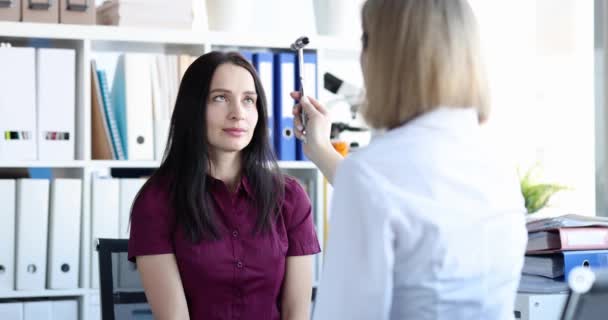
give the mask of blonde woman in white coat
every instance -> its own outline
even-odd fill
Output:
[[[294,109],[298,137],[306,136],[305,152],[334,185],[329,236],[323,273],[314,313],[314,320],[451,319],[512,319],[514,302],[521,271],[527,236],[525,226],[525,207],[514,168],[502,166],[482,141],[480,126],[489,116],[488,90],[479,53],[478,33],[474,15],[466,0],[366,0],[362,10],[363,27],[361,63],[368,103],[362,114],[371,127],[386,130],[385,134],[373,140],[370,145],[343,159],[332,147],[329,140],[330,123],[325,108],[312,98],[304,98]],[[302,108],[310,119],[304,132],[299,118]]]

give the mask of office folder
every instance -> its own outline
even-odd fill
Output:
[[[518,293],[515,300],[514,313],[515,319],[520,320],[554,320],[561,319],[562,311],[568,299],[568,295],[566,293],[544,294],[538,294]]]
[[[49,180],[43,179],[18,179],[16,185],[16,207],[17,211],[16,222],[16,290],[29,290],[44,289],[46,277],[48,224],[49,186]]]
[[[91,62],[91,96],[92,132],[92,159],[107,160],[117,159],[115,153],[112,143],[112,134],[111,134],[104,106],[99,79],[97,75],[97,68],[96,63],[93,59]]]
[[[97,73],[103,104],[103,109],[105,112],[106,122],[111,134],[111,138],[112,146],[114,151],[115,159],[120,160],[126,160],[126,147],[123,143],[119,129],[118,123],[115,112],[114,105],[111,98],[106,75],[105,70],[98,70]]]
[[[152,100],[152,82],[151,78],[152,56],[147,54],[128,53],[120,57],[116,70],[112,92],[118,126],[123,145],[126,149],[126,159],[131,160],[154,160],[154,154]],[[175,78],[177,78],[177,57],[175,57]]]
[[[15,263],[14,255],[15,243],[15,221],[16,217],[15,198],[15,192],[16,185],[15,180],[3,179],[0,182],[0,203],[3,205],[0,211],[0,292],[11,291],[14,289],[14,277],[15,271],[14,267]]]
[[[52,289],[67,289],[78,288],[80,252],[80,232],[82,204],[82,183],[80,179],[56,179],[51,183],[50,202],[48,263],[47,278],[47,288]]]
[[[254,54],[250,51],[242,50],[239,52],[249,63],[253,63],[253,56]]]
[[[119,180],[111,178],[94,178],[92,182],[92,194],[91,213],[92,217],[91,262],[91,286],[94,288],[99,288],[99,269],[98,254],[96,250],[96,239],[101,238],[119,238]]]
[[[51,303],[51,320],[78,320],[78,304],[76,300],[72,299],[68,300],[53,300]]]
[[[59,0],[59,22],[63,24],[77,24],[94,25],[96,22],[96,11],[95,0]]]
[[[275,57],[275,78],[274,96],[275,138],[275,150],[280,161],[291,161],[296,160],[296,141],[293,129],[293,116],[292,111],[294,103],[293,99],[290,97],[290,93],[295,90],[295,66],[296,56],[292,53],[278,53]]]
[[[557,251],[576,250],[608,249],[608,227],[582,227],[580,228],[561,228],[544,231],[529,233],[527,248],[527,253],[553,252]]]
[[[51,316],[51,301],[27,301],[23,303],[23,310],[24,320],[54,320]]]
[[[0,87],[2,91],[0,98],[0,160],[36,160],[37,156],[36,141],[36,90],[35,49],[28,48],[0,47]]]
[[[70,49],[40,48],[37,52],[37,112],[38,160],[73,160],[75,156],[75,120],[76,103],[75,99],[76,89],[75,50]]]
[[[267,124],[270,144],[274,149],[274,119],[273,115],[274,111],[274,67],[273,54],[269,52],[261,52],[253,54],[253,64],[257,71],[264,90],[267,102],[267,117],[268,121]]]
[[[23,320],[23,303],[19,302],[0,302],[0,319]]]
[[[5,0],[5,6],[0,7],[0,21],[11,21],[16,22],[21,20],[21,0]]]
[[[303,70],[300,70],[298,64],[296,64],[296,81],[298,88],[300,84],[297,81],[299,81],[300,75],[303,71],[304,77],[304,91],[306,95],[312,97],[316,99],[318,98],[318,88],[317,81],[318,77],[317,72],[317,57],[316,53],[304,53],[303,57],[304,63]],[[305,155],[302,148],[303,148],[302,141],[296,139],[296,159],[302,161],[306,161],[308,160]]]
[[[523,273],[543,276],[551,278],[555,278],[564,277],[567,282],[569,273],[574,268],[578,266],[588,267],[592,269],[608,268],[608,250],[586,250],[584,251],[566,251],[552,254],[532,255],[527,255],[524,262]]]
[[[59,23],[59,8],[58,1],[52,0],[22,0],[21,8],[22,10],[22,21],[25,22],[53,23]]]
[[[120,233],[119,238],[128,239],[129,237],[129,227],[131,208],[137,194],[142,187],[146,181],[146,179],[140,178],[134,179],[120,179],[120,194],[119,198],[120,206],[120,218],[119,227]]]

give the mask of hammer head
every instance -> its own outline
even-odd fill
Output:
[[[309,44],[309,40],[308,37],[304,36],[303,36],[299,38],[295,41],[295,42],[291,44],[291,49],[294,50],[298,50],[302,49],[307,45]]]

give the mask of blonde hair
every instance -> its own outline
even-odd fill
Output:
[[[364,31],[364,66],[367,102],[362,112],[368,124],[375,128],[391,129],[402,125],[414,118],[442,106],[451,107],[474,108],[478,111],[479,122],[485,121],[489,113],[489,95],[482,61],[480,56],[479,39],[475,16],[466,0],[367,0],[362,9],[362,19]]]

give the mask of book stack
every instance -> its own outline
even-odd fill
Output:
[[[608,268],[608,218],[598,217],[590,217],[571,214],[553,218],[547,218],[528,222],[527,226],[529,238],[524,262],[522,282],[520,286],[520,292],[549,293],[567,291],[567,281],[571,270],[578,266],[594,269]]]

